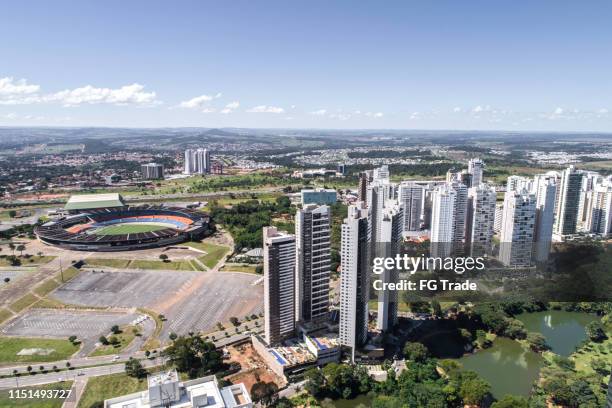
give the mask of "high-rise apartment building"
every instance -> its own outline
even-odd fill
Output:
[[[400,184],[398,192],[398,199],[403,208],[403,232],[418,231],[420,230],[423,216],[423,211],[425,191],[425,187],[414,182],[406,181]]]
[[[576,233],[581,188],[583,175],[572,165],[562,173],[559,188],[559,195],[556,207],[556,216],[554,228],[554,233],[559,236],[562,236]]]
[[[358,197],[358,201],[366,203],[367,201],[367,192],[369,185],[373,179],[373,170],[366,170],[359,174]]]
[[[369,252],[370,248],[369,239],[368,210],[363,202],[359,202],[355,205],[349,206],[347,218],[343,222],[341,233],[341,260],[339,341],[342,346],[350,348],[353,362],[357,348],[364,345],[367,341],[368,321],[369,281]]]
[[[505,265],[511,267],[527,267],[531,265],[532,252],[534,237],[536,210],[536,196],[524,190],[520,192],[514,191],[507,191],[505,195],[503,220],[501,229],[499,259]]]
[[[591,209],[588,215],[588,231],[591,232],[601,234],[605,237],[609,237],[612,233],[612,181],[608,180],[607,179],[594,187]]]
[[[302,322],[321,322],[326,319],[329,309],[330,276],[331,260],[331,219],[330,208],[325,205],[308,205],[297,211],[295,218],[296,250],[297,257],[296,266],[296,318]]]
[[[550,253],[554,221],[554,213],[556,193],[557,188],[556,184],[555,177],[547,175],[538,175],[535,177],[534,190],[536,197],[536,213],[534,239],[534,260],[539,263],[544,262],[548,259]]]
[[[465,249],[465,241],[467,214],[467,186],[456,181],[436,187],[432,197],[431,246],[431,254],[435,257],[444,257],[462,255]]]
[[[468,172],[471,176],[471,187],[478,187],[484,180],[483,176],[484,168],[485,167],[484,163],[481,159],[477,158],[469,159],[468,166]]]
[[[381,222],[381,233],[380,240],[377,244],[376,256],[387,258],[393,258],[399,253],[402,237],[403,223],[404,219],[402,206],[395,200],[389,200],[385,205]],[[384,331],[391,330],[397,323],[398,292],[394,290],[383,290],[378,293],[378,302],[377,329]],[[385,268],[385,270],[379,277],[383,283],[397,283],[398,279],[398,270]]]
[[[141,170],[142,178],[146,180],[150,180],[163,179],[164,177],[164,167],[162,164],[154,163],[149,163],[147,164],[141,165]]]
[[[278,230],[274,227],[263,227],[264,255],[264,327],[265,339],[268,344],[276,344],[295,335],[295,297],[296,253],[296,243],[295,236]]]
[[[495,189],[485,184],[480,183],[477,187],[468,188],[468,202],[466,228],[466,242],[470,249],[470,255],[474,257],[482,256],[490,253],[494,231],[495,215],[496,197],[497,195]]]
[[[196,149],[189,149],[185,150],[184,166],[184,174],[203,174],[210,173],[212,165],[210,157],[210,153],[207,149],[200,148]]]
[[[389,181],[390,175],[388,165],[382,165],[382,166],[373,170],[373,179],[376,180],[385,181]]]

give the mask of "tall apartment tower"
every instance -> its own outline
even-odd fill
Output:
[[[556,216],[554,228],[554,233],[560,236],[572,234],[576,232],[580,199],[580,194],[582,183],[582,174],[572,165],[562,173],[559,188],[559,194],[556,209]]]
[[[388,165],[382,165],[382,166],[373,170],[373,180],[389,181],[390,175]]]
[[[398,198],[400,203],[403,207],[403,232],[405,233],[411,231],[419,231],[421,227],[421,222],[423,215],[423,208],[425,192],[424,186],[410,181],[405,181],[400,184],[398,192]]]
[[[612,233],[612,181],[607,180],[595,186],[593,193],[593,198],[590,212],[588,216],[588,227],[590,232],[601,234],[605,237],[609,237]]]
[[[355,205],[349,206],[347,218],[343,222],[341,233],[341,264],[340,287],[340,306],[339,339],[340,344],[351,349],[352,360],[354,361],[356,349],[365,344],[367,340],[368,322],[369,280],[369,252],[370,248],[369,235],[368,210],[363,202],[359,202]]]
[[[185,150],[185,165],[184,174],[203,174],[210,173],[212,164],[210,157],[210,153],[207,149],[200,148],[196,149],[189,149]]]
[[[402,240],[403,221],[404,221],[403,209],[396,200],[387,202],[383,211],[380,242],[379,241],[376,256],[387,258],[394,258],[400,251],[400,247]],[[378,301],[377,329],[384,331],[392,329],[397,323],[398,292],[394,290],[385,290],[378,293]],[[399,277],[397,270],[384,269],[386,270],[379,276],[383,283],[397,283]]]
[[[431,257],[446,257],[451,255],[452,249],[451,245],[454,237],[454,208],[457,197],[457,193],[446,185],[436,187],[432,197],[432,215],[430,239],[431,243]]]
[[[491,250],[492,238],[494,234],[496,195],[495,189],[485,184],[480,183],[477,187],[468,188],[468,203],[466,229],[466,240],[469,247],[471,256],[477,257],[489,254]]]
[[[587,226],[588,215],[593,205],[594,191],[596,185],[600,184],[603,179],[602,176],[595,172],[589,171],[583,171],[583,175],[580,194],[577,224],[577,230],[585,232],[589,232],[589,228]]]
[[[543,175],[537,175],[535,178],[535,183],[534,187],[536,196],[536,213],[534,239],[534,260],[539,263],[544,262],[548,259],[550,253],[553,229],[554,221],[554,213],[556,192],[557,188],[554,177]]]
[[[373,170],[367,170],[360,173],[359,176],[358,196],[358,200],[365,203],[367,200],[367,192],[369,185],[373,179]]]
[[[536,209],[536,196],[524,190],[521,192],[511,191],[507,191],[505,195],[503,221],[500,237],[500,244],[499,259],[505,265],[511,267],[527,267],[531,265],[531,261],[535,227]]]
[[[164,167],[162,164],[154,163],[149,163],[141,165],[141,173],[143,179],[147,180],[164,179]]]
[[[287,338],[293,337],[295,330],[295,283],[296,253],[295,236],[278,230],[274,227],[263,227],[264,253],[264,326],[265,339],[268,344],[276,344]]]
[[[299,321],[316,323],[324,321],[327,317],[329,306],[331,256],[331,215],[329,206],[310,204],[297,211],[295,218],[296,250],[296,317]]]
[[[380,241],[383,210],[387,202],[394,197],[395,185],[384,180],[374,179],[368,187],[367,194],[367,206],[369,210],[370,225],[371,231],[371,239],[372,245]]]
[[[471,187],[478,187],[484,180],[483,176],[484,168],[484,162],[478,158],[474,158],[469,160],[468,165],[468,172],[471,176]]]

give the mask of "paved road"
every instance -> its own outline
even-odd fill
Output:
[[[112,374],[120,373],[125,371],[125,364],[123,363],[109,365],[67,370],[58,372],[50,372],[46,374],[24,375],[23,376],[0,379],[0,389],[39,385],[70,380],[76,380]],[[141,360],[143,367],[151,367],[160,365],[165,362],[161,357],[153,360]]]

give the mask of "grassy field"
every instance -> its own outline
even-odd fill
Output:
[[[38,301],[38,298],[34,295],[30,293],[28,293],[10,305],[10,307],[13,311],[18,312],[19,312],[28,307],[37,301]]]
[[[160,260],[133,260],[115,259],[91,258],[86,261],[87,265],[91,267],[99,267],[124,268],[164,270],[192,271],[195,270],[189,262],[185,260],[173,261],[164,262]]]
[[[49,262],[55,258],[54,256],[32,256],[27,258],[25,257],[18,256],[18,258],[21,262],[21,266],[43,265]],[[11,262],[6,258],[0,258],[0,266],[11,266]],[[19,252],[17,250],[16,255],[19,255]],[[8,255],[5,252],[4,255]]]
[[[103,402],[106,399],[145,390],[147,387],[146,379],[140,380],[128,376],[124,373],[120,374],[115,374],[90,378],[79,402],[78,408],[89,408]]]
[[[202,242],[187,242],[186,245],[206,252],[206,254],[198,258],[205,265],[209,268],[213,268],[227,253],[230,250],[227,247],[206,242],[200,241]]]
[[[42,297],[43,297],[55,289],[60,286],[60,283],[54,279],[50,279],[39,285],[34,288],[34,292],[38,295]]]
[[[11,312],[8,310],[4,308],[0,308],[0,323],[4,322],[6,320],[10,317],[12,316]]]
[[[127,268],[131,260],[125,259],[115,259],[93,258],[86,259],[86,264],[89,266],[103,267],[122,268]]]
[[[256,265],[252,264],[242,264],[230,263],[226,263],[221,269],[220,271],[225,272],[236,272],[253,273],[254,275],[256,269]]]
[[[60,360],[68,358],[78,351],[79,347],[74,345],[67,340],[55,339],[22,338],[10,337],[0,337],[0,362],[5,363],[22,363],[45,362]],[[47,355],[39,355],[17,356],[17,353],[25,348],[32,348],[53,349],[54,351]]]
[[[0,390],[0,407],[25,408],[31,407],[36,408],[59,408],[63,405],[64,399],[17,399],[9,397],[9,389],[4,390]],[[65,382],[33,386],[29,387],[20,387],[19,390],[66,390],[70,389],[72,385],[72,381],[63,381]]]
[[[104,345],[99,347],[92,352],[89,356],[96,356],[109,355],[116,354],[122,351],[133,341],[136,336],[134,332],[135,326],[129,325],[130,326],[121,327],[121,333],[113,336],[118,339],[118,344],[114,345]]]
[[[126,224],[113,225],[96,230],[95,233],[97,235],[123,235],[139,233],[156,231],[168,228],[165,226],[155,224],[135,223],[124,223]]]

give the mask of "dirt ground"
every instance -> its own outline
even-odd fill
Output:
[[[232,383],[244,383],[246,388],[250,392],[252,386],[259,381],[276,383],[279,387],[283,387],[286,383],[284,380],[268,369],[264,362],[255,351],[251,344],[247,343],[242,345],[227,347],[230,354],[229,362],[237,362],[241,364],[241,371],[225,378]]]

